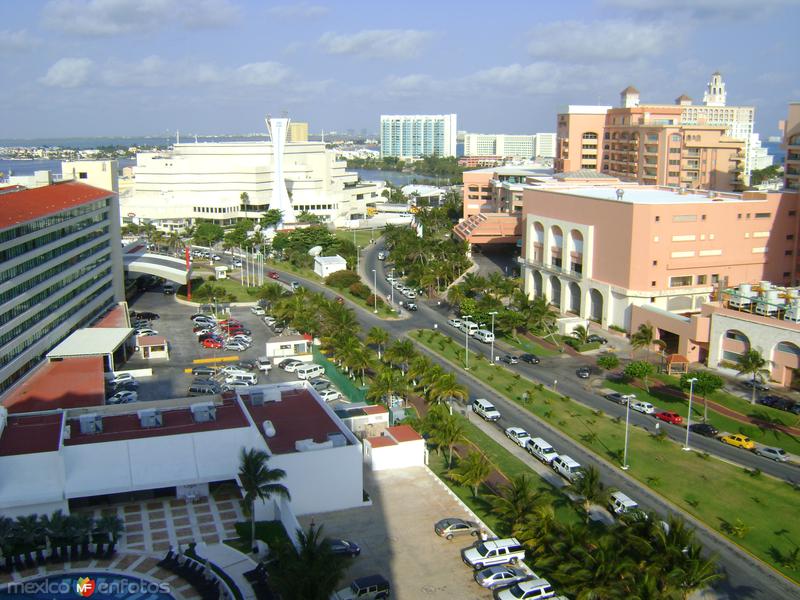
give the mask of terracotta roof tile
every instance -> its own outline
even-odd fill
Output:
[[[386,413],[389,411],[385,406],[381,405],[369,405],[371,406],[366,406],[362,409],[364,413],[370,415]]]
[[[90,202],[113,196],[112,192],[72,181],[68,181],[38,188],[0,194],[0,229],[8,228],[18,224],[60,212]]]
[[[397,425],[386,429],[387,433],[393,437],[398,442],[414,441],[423,439],[413,428],[408,425]]]
[[[397,442],[396,442],[387,436],[377,436],[366,438],[370,445],[374,448],[387,447],[397,445]]]

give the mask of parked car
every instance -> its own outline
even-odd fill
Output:
[[[331,385],[330,381],[326,379],[322,378],[316,378],[309,381],[310,385],[318,392],[328,389]]]
[[[480,528],[478,524],[474,522],[459,518],[445,518],[435,523],[434,528],[435,533],[440,537],[443,537],[451,541],[454,537],[466,535],[476,536],[480,533]]]
[[[602,344],[600,345],[604,345],[607,344],[608,340],[606,338],[596,334],[592,334],[587,337],[587,342],[592,343],[596,342]]]
[[[201,345],[205,348],[222,349],[223,345],[221,341],[212,337],[208,337],[200,341]]]
[[[746,436],[738,434],[730,434],[721,437],[720,441],[731,446],[743,448],[749,450],[753,450],[755,447],[755,443],[751,439]]]
[[[242,333],[238,333],[231,336],[231,340],[239,341],[244,343],[248,346],[252,344],[252,336]]]
[[[137,392],[133,391],[120,391],[109,397],[106,402],[108,404],[122,404],[127,403],[136,402],[138,398]]]
[[[769,391],[770,388],[768,384],[756,379],[750,379],[743,382],[743,386],[750,388],[754,388],[758,391]]]
[[[546,579],[538,578],[516,583],[509,587],[496,592],[494,596],[496,600],[537,600],[555,597],[555,592],[550,584]]]
[[[138,318],[150,321],[154,320],[158,320],[160,317],[158,313],[147,311],[135,313]]]
[[[127,381],[112,386],[108,386],[108,392],[112,394],[122,391],[136,391],[140,384],[136,381]]]
[[[670,411],[662,411],[655,414],[655,417],[660,420],[669,423],[677,425],[681,425],[683,421],[682,416],[674,412]]]
[[[224,349],[227,350],[239,352],[242,352],[248,349],[249,346],[245,343],[240,341],[232,340],[228,340],[224,345]]]
[[[208,332],[202,334],[198,336],[198,342],[202,344],[205,340],[209,339],[217,341],[221,343],[224,341],[221,336],[213,332]]]
[[[590,377],[591,373],[591,369],[587,366],[582,366],[584,367],[579,367],[576,371],[576,373],[577,377],[583,379],[587,379]]]
[[[269,278],[277,280],[280,278],[279,274],[275,271],[269,271],[268,276]]]
[[[144,328],[140,329],[136,329],[133,334],[137,337],[150,336],[157,335],[159,331],[149,328]]]
[[[694,423],[689,426],[689,430],[694,433],[708,437],[715,437],[719,433],[718,429],[710,424],[706,423]]]
[[[526,445],[526,448],[531,455],[534,456],[544,463],[549,465],[559,456],[551,444],[540,437],[529,439]]]
[[[292,281],[290,285],[291,285],[291,289],[294,291],[298,290],[301,286],[300,282],[296,281]]]
[[[326,538],[325,541],[330,547],[334,554],[346,556],[354,558],[360,555],[360,549],[359,545],[349,540],[336,538]]]
[[[525,353],[519,356],[520,360],[529,364],[540,364],[540,359],[535,354]]]
[[[254,314],[260,316],[262,316],[266,314],[266,312],[264,308],[259,306],[254,306],[249,310]]]
[[[408,311],[412,311],[413,312],[418,310],[418,307],[416,303],[412,302],[408,302],[404,304],[401,303],[401,306],[404,306]]]
[[[605,395],[605,398],[613,402],[623,405],[627,404],[630,400],[635,400],[636,396],[633,394],[623,394],[619,392],[613,392]]]
[[[121,383],[135,381],[135,378],[131,374],[127,373],[120,373],[117,374],[107,381],[108,384],[113,386]]]
[[[175,286],[170,283],[166,283],[168,284],[164,284],[162,290],[164,295],[174,295],[175,291]]]
[[[216,369],[209,367],[201,366],[199,367],[194,367],[191,372],[195,376],[213,377],[216,373]]]
[[[528,442],[531,438],[530,434],[525,430],[521,428],[517,427],[510,427],[505,430],[505,435],[510,439],[520,446],[525,448]]]
[[[506,539],[487,540],[476,543],[474,546],[462,550],[462,559],[464,563],[473,568],[478,569],[482,569],[487,566],[508,564],[509,563],[516,563],[524,560],[525,554],[524,548],[516,538],[504,538]]]
[[[516,356],[508,354],[502,356],[501,360],[506,363],[509,364],[518,364],[519,360]]]
[[[784,462],[788,461],[788,455],[783,449],[776,447],[763,446],[756,448],[755,453],[770,459],[780,462]]]
[[[452,326],[460,329],[462,322],[460,319],[452,318],[448,320],[448,324]]]
[[[353,580],[348,587],[336,592],[331,600],[382,600],[390,597],[390,584],[382,575],[371,575]]]
[[[328,388],[330,389],[325,389],[319,392],[320,397],[325,401],[328,402],[332,401],[337,400],[341,397],[341,393],[336,390]]]
[[[655,407],[651,403],[643,401],[631,401],[630,406],[631,409],[644,414],[655,414]]]
[[[486,568],[475,572],[474,577],[475,581],[484,588],[492,589],[507,586],[526,579],[531,575],[526,571],[516,567],[505,565],[499,565]]]
[[[289,361],[282,361],[279,365],[284,371],[289,372],[294,372],[297,368],[303,364],[303,361],[298,360],[294,359],[290,359]]]

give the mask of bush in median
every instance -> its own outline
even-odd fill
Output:
[[[360,281],[358,274],[353,271],[347,270],[343,270],[330,274],[325,280],[326,285],[340,289],[347,288]]]

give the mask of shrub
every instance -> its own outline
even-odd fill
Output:
[[[384,300],[379,296],[376,297],[374,294],[370,294],[366,299],[366,304],[371,307],[375,306],[377,303],[377,307],[380,308],[384,306]]]
[[[365,300],[371,295],[371,291],[369,287],[364,284],[360,282],[356,282],[347,287],[350,293],[359,298]]]
[[[615,325],[611,325],[610,324],[609,329],[615,331],[625,334],[627,334],[627,330],[623,327],[622,327]]]
[[[343,270],[330,274],[325,280],[326,285],[341,289],[347,288],[360,281],[358,274],[353,271],[347,270]]]
[[[604,369],[609,370],[614,369],[618,367],[620,362],[618,356],[614,354],[609,353],[605,353],[597,359],[597,365]]]

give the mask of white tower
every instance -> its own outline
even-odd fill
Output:
[[[712,76],[710,81],[707,86],[707,90],[704,94],[703,102],[707,106],[726,106],[726,96],[725,85],[719,72],[715,72]]]
[[[634,86],[629,86],[620,93],[620,103],[621,107],[626,108],[638,107],[640,103],[640,93]]]
[[[266,120],[273,146],[273,159],[274,167],[272,199],[270,203],[270,209],[278,209],[282,211],[282,217],[281,224],[296,222],[296,218],[287,189],[283,172],[283,157],[290,118],[267,118]]]

